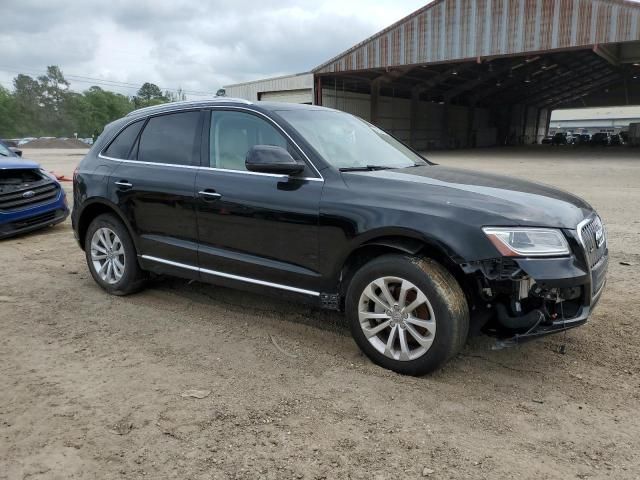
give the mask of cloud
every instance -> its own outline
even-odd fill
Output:
[[[68,75],[114,80],[132,85],[111,88],[129,94],[134,93],[137,86],[148,80],[165,88],[182,88],[195,92],[214,92],[222,85],[276,75],[309,70],[425,4],[425,0],[379,0],[373,5],[367,0],[340,1],[336,0],[216,0],[212,1],[186,0],[112,0],[108,2],[93,0],[70,0],[63,2],[44,0],[3,0],[3,19],[0,31],[0,85],[9,86],[17,71],[34,74],[44,71],[47,65],[56,64]],[[72,87],[81,90],[90,86],[91,80],[73,77]]]

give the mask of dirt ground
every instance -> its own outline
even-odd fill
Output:
[[[232,290],[176,280],[159,281],[138,295],[125,298],[109,297],[92,281],[68,223],[0,243],[0,479],[120,479],[124,478],[227,479],[304,479],[488,478],[495,479],[640,478],[640,278],[640,151],[539,148],[436,153],[429,156],[440,163],[508,174],[549,183],[584,196],[600,211],[609,229],[611,254],[609,285],[590,324],[569,333],[511,349],[495,351],[488,337],[472,338],[462,353],[437,373],[423,378],[406,378],[378,368],[360,354],[339,315]],[[77,151],[26,150],[24,155],[68,176],[80,158]],[[182,397],[185,390],[209,391],[205,398]],[[557,353],[564,343],[567,354]]]

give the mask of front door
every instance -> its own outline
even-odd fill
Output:
[[[188,111],[151,117],[146,124],[129,159],[121,162],[111,177],[117,203],[129,222],[137,238],[138,254],[142,257],[146,266],[152,258],[153,264],[175,262],[197,269],[197,242],[195,182],[198,165],[200,161],[201,111]]]
[[[323,185],[322,179],[308,166],[307,170],[296,177],[248,172],[244,163],[248,150],[255,145],[275,145],[288,149],[294,158],[302,162],[302,154],[276,125],[268,119],[251,112],[215,109],[211,112],[208,140],[205,150],[209,153],[208,165],[199,171],[196,180],[196,193],[199,197],[198,208],[199,263],[203,277],[219,277],[304,293],[314,292],[319,282],[318,240],[319,208]]]

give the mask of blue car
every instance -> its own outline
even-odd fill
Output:
[[[69,214],[65,192],[55,177],[45,171],[36,163],[22,159],[0,141],[0,239],[53,225],[64,221]]]

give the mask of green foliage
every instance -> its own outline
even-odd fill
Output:
[[[81,138],[96,136],[101,133],[105,125],[123,116],[137,108],[184,99],[184,94],[163,93],[158,86],[151,83],[144,83],[135,97],[129,97],[94,86],[81,93],[72,92],[59,66],[48,66],[46,74],[35,79],[27,75],[20,74],[14,79],[12,92],[0,86],[0,138],[15,138],[31,136],[37,137],[42,136],[71,137],[76,133]]]

